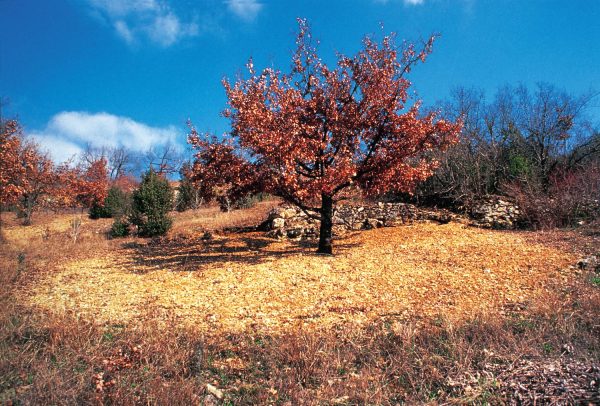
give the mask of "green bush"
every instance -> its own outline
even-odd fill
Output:
[[[131,223],[138,227],[138,235],[145,237],[150,237],[160,235],[164,235],[170,228],[172,224],[172,220],[168,215],[173,203],[173,192],[167,180],[151,170],[142,177],[142,181],[138,189],[133,192],[132,201],[132,211],[129,217]]]
[[[235,201],[234,201],[232,205],[233,209],[246,209],[254,207],[258,203],[267,200],[272,197],[268,193],[259,193],[245,196]]]
[[[89,218],[92,219],[106,218],[110,218],[112,217],[111,213],[107,210],[106,205],[101,205],[97,202],[95,201],[89,210]]]
[[[93,204],[89,212],[89,216],[91,219],[106,218],[118,218],[126,215],[130,212],[131,204],[131,195],[114,186],[110,188],[102,206],[96,203]]]
[[[129,235],[129,223],[126,221],[122,219],[116,219],[113,224],[110,231],[110,236],[114,238],[123,237],[125,237]]]
[[[199,191],[188,178],[182,177],[178,191],[177,197],[176,206],[177,211],[181,212],[185,211],[189,209],[195,209],[199,207],[201,203],[201,200]]]

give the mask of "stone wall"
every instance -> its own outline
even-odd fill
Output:
[[[433,221],[441,223],[446,223],[450,221],[458,221],[475,226],[489,228],[502,228],[509,229],[515,227],[519,212],[517,207],[507,201],[499,200],[489,200],[471,208],[472,218],[468,218],[445,210],[432,210],[424,209],[408,203],[380,203],[369,205],[341,205],[335,210],[333,220],[333,229],[334,235],[340,235],[350,231],[366,230],[381,227],[390,227],[410,223],[414,221]],[[320,223],[298,208],[288,205],[274,208],[261,228],[267,230],[269,236],[276,238],[310,238],[318,236]]]
[[[472,205],[469,211],[469,215],[473,221],[474,225],[486,228],[503,229],[515,229],[518,223],[521,213],[517,205],[502,197],[496,196],[491,196]]]
[[[340,235],[350,231],[365,230],[382,227],[390,227],[409,223],[418,220],[432,220],[444,223],[460,217],[449,212],[429,211],[417,208],[415,205],[403,203],[381,203],[357,206],[347,205],[341,205],[335,210],[333,218],[333,229],[334,235]],[[269,236],[279,238],[285,237],[290,238],[317,237],[319,232],[320,222],[312,218],[300,209],[289,206],[284,206],[273,209],[270,213],[265,225]]]

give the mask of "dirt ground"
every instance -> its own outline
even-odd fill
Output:
[[[100,236],[111,221],[83,219],[82,244],[92,245],[87,252],[63,263],[57,263],[34,284],[21,291],[20,298],[24,303],[52,312],[62,312],[109,325],[144,321],[145,317],[177,319],[180,324],[210,333],[256,330],[272,333],[299,327],[323,328],[342,323],[364,324],[388,316],[403,319],[443,317],[458,321],[486,312],[501,312],[506,308],[523,305],[549,294],[552,283],[574,277],[577,253],[564,247],[551,245],[538,234],[529,232],[503,232],[478,229],[459,224],[416,223],[403,227],[379,229],[346,235],[335,242],[335,256],[315,255],[313,244],[293,241],[278,241],[264,237],[261,233],[215,233],[210,241],[203,240],[204,230],[215,230],[223,227],[256,224],[273,204],[264,203],[250,210],[220,213],[215,207],[177,215],[174,228],[166,239],[156,241],[131,239],[111,241],[94,247],[94,235]],[[31,227],[9,227],[5,234],[18,246],[42,239],[45,231],[51,235],[68,232],[71,215],[67,214]]]
[[[597,270],[581,270],[576,264],[580,257],[600,252],[599,235],[571,229],[547,232],[482,230],[453,222],[446,224],[424,222],[347,234],[334,240],[334,256],[317,255],[315,242],[268,239],[261,232],[232,232],[229,228],[248,228],[262,222],[277,201],[259,203],[253,208],[224,213],[214,207],[174,214],[174,228],[161,239],[107,239],[111,219],[91,220],[81,213],[37,213],[32,226],[22,227],[11,214],[3,214],[3,242],[0,261],[0,403],[19,404],[586,404],[600,401],[598,305],[600,301]]]

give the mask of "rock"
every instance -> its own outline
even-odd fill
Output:
[[[362,223],[360,222],[356,222],[351,224],[351,230],[356,231],[361,230],[362,228]]]
[[[288,238],[292,238],[292,239],[301,237],[303,233],[304,230],[301,228],[296,228],[292,229],[288,229],[286,234]]]
[[[282,218],[274,218],[272,221],[272,228],[275,229],[279,229],[284,228],[285,224],[285,220]]]
[[[470,216],[475,220],[475,225],[486,228],[501,229],[513,229],[518,222],[520,214],[518,207],[513,203],[505,199],[495,196],[491,196],[486,199],[472,203],[469,212]]]
[[[206,384],[206,389],[209,394],[220,400],[223,398],[223,392],[219,389],[216,387],[210,384]]]
[[[593,255],[590,256],[585,258],[580,259],[577,263],[577,267],[582,270],[588,270],[596,272],[600,272],[600,260],[597,256]]]
[[[285,235],[285,234],[282,228],[280,228],[272,230],[266,233],[267,237],[272,238],[278,239],[284,237]]]
[[[203,403],[202,404],[206,406],[215,406],[219,405],[219,402],[217,398],[211,394],[207,394],[203,399]]]
[[[383,226],[383,224],[380,220],[372,218],[369,218],[364,222],[363,227],[364,229],[368,230],[381,227]]]
[[[291,218],[296,217],[298,213],[296,209],[292,208],[286,208],[280,212],[279,215],[282,219],[287,219]]]

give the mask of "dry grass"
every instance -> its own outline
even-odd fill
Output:
[[[484,313],[501,311],[504,306],[524,305],[550,293],[550,281],[572,279],[576,257],[572,254],[531,242],[526,236],[475,229],[452,223],[445,225],[418,223],[412,226],[383,229],[355,234],[337,242],[337,254],[333,257],[316,255],[312,245],[270,240],[257,233],[219,235],[207,242],[194,235],[149,244],[129,243],[125,247],[97,256],[65,262],[53,273],[21,293],[23,301],[40,308],[92,318],[100,323],[146,322],[140,314],[153,307],[167,316],[175,315],[180,323],[204,333],[239,333],[249,329],[273,333],[300,327],[328,328],[348,321],[361,326],[391,314],[404,319],[445,317],[453,321],[460,321]]]
[[[349,236],[338,242],[336,257],[315,256],[311,244],[272,241],[256,233],[218,235],[207,243],[199,238],[205,230],[256,224],[269,208],[267,202],[251,210],[222,214],[211,208],[177,215],[171,237],[159,241],[135,240],[106,240],[103,234],[111,222],[83,220],[81,239],[74,244],[67,234],[71,215],[39,217],[36,225],[26,229],[11,223],[6,230],[7,241],[0,252],[1,277],[0,350],[0,401],[28,404],[198,404],[215,400],[207,395],[207,382],[225,391],[223,401],[235,404],[296,404],[493,403],[509,402],[505,385],[516,378],[505,372],[517,359],[576,359],[597,364],[600,357],[600,289],[589,283],[589,275],[570,267],[583,250],[598,252],[598,241],[569,232],[527,233],[484,231],[455,224],[441,225],[420,223],[409,227],[374,230]]]

